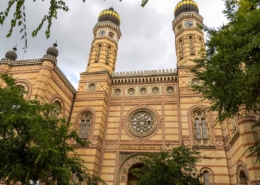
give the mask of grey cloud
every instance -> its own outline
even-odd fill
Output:
[[[93,28],[97,21],[99,13],[103,10],[109,8],[112,4],[121,17],[121,30],[123,35],[120,41],[118,54],[116,71],[152,70],[156,69],[175,68],[176,66],[175,47],[174,34],[172,30],[173,10],[178,1],[160,0],[161,1],[150,0],[145,8],[140,7],[141,0],[134,1],[130,0],[125,0],[121,2],[118,0],[94,0],[83,3],[79,0],[75,1],[67,1],[68,5],[70,9],[68,13],[58,11],[58,20],[54,20],[51,32],[51,36],[47,41],[44,34],[46,24],[36,38],[28,37],[29,51],[24,55],[24,59],[41,58],[49,47],[58,39],[59,50],[58,63],[59,66],[76,87],[77,82],[78,84],[79,73],[86,69],[90,48],[93,37]],[[203,15],[205,24],[212,26],[217,26],[222,24],[225,19],[222,14],[223,4],[222,0],[196,0],[200,8],[200,13]],[[42,17],[48,10],[48,2],[37,1],[33,3],[30,1],[26,1],[28,35],[37,27]],[[22,47],[24,42],[20,40],[19,29],[14,30],[12,38],[4,38],[10,25],[7,21],[0,29],[0,58],[4,57],[5,53],[18,43],[18,59],[21,59],[23,55]],[[1,6],[0,11],[3,10],[5,3],[1,2]]]

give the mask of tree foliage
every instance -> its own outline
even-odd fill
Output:
[[[143,155],[146,156],[140,159],[144,163],[143,167],[139,168],[135,168],[131,170],[131,173],[136,176],[138,179],[137,185],[156,185],[160,184],[167,185],[183,185],[187,184],[194,185],[200,185],[199,177],[197,174],[196,163],[200,161],[201,157],[199,152],[195,149],[189,149],[184,146],[180,146],[169,151],[163,151],[159,153],[147,153]]]
[[[80,139],[76,132],[69,129],[71,125],[64,119],[59,119],[52,115],[53,105],[40,103],[37,99],[27,101],[23,98],[24,90],[15,85],[15,80],[6,74],[2,74],[1,77],[7,85],[5,88],[0,88],[0,167],[0,179],[4,179],[7,185],[18,182],[29,185],[38,181],[45,183],[47,185],[59,184],[68,185],[73,181],[73,176],[77,178],[77,183],[86,182],[94,185],[98,181],[104,182],[97,177],[88,173],[86,168],[82,164],[83,160],[77,155],[74,148],[68,142],[73,139],[82,146],[89,144],[85,141]]]
[[[218,28],[209,28],[204,25],[204,29],[207,33],[206,50],[201,52],[201,58],[194,61],[197,65],[191,70],[202,83],[199,85],[194,86],[196,92],[202,93],[204,98],[210,100],[213,104],[209,107],[213,111],[217,111],[219,115],[218,120],[220,122],[228,118],[232,118],[236,116],[241,105],[245,105],[247,110],[252,110],[255,112],[259,112],[260,98],[260,8],[260,0],[225,0],[225,10],[223,11],[229,22]],[[258,141],[255,146],[250,148],[251,154],[257,153],[260,157],[260,142]],[[260,124],[257,122],[256,126]]]

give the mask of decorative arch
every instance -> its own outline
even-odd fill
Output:
[[[198,40],[200,47],[201,48],[199,49],[204,48],[204,43],[205,45],[204,40],[201,36],[198,36]]]
[[[187,38],[189,45],[190,55],[194,55],[195,53],[195,49],[194,45],[195,39],[194,35],[188,35]]]
[[[49,101],[50,104],[54,104],[55,102],[59,102],[59,103],[61,107],[61,112],[60,110],[61,115],[60,113],[59,117],[65,117],[66,112],[65,103],[64,104],[65,101],[64,100],[60,95],[56,94],[54,95],[53,95]]]
[[[106,47],[106,53],[107,51],[106,57],[105,64],[109,65],[109,61],[111,52],[112,50],[112,46],[109,45],[109,43]]]
[[[248,185],[250,180],[249,177],[248,170],[247,172],[246,164],[242,161],[240,160],[237,165],[237,170],[236,172],[237,176],[236,174],[237,178],[237,184],[240,185]]]
[[[144,157],[143,155],[137,154],[133,154],[131,155],[130,155],[122,161],[121,166],[120,164],[118,175],[119,175],[117,179],[118,179],[118,184],[125,185],[127,185],[128,179],[129,170],[130,170],[132,166],[139,163],[139,164],[142,163],[140,159]]]
[[[77,131],[78,132],[80,137],[90,140],[91,140],[93,134],[95,122],[96,115],[94,110],[90,108],[85,108],[78,112],[78,115],[77,113],[73,129]],[[86,129],[82,131],[82,129]]]
[[[213,171],[209,168],[207,167],[205,167],[201,169],[199,175],[200,173],[201,182],[205,185],[214,185],[214,175]]]
[[[145,106],[138,106],[140,107],[136,107],[130,110],[123,119],[124,121],[124,128],[127,134],[134,139],[141,140],[139,139],[145,140],[150,138],[154,136],[158,131],[161,126],[162,120],[159,115],[153,108]],[[136,134],[130,133],[128,125],[130,120],[129,120],[132,115],[139,110],[142,111],[146,111],[153,115],[156,120],[155,120],[154,124],[156,124],[156,128],[153,129],[151,133],[145,136],[140,136],[140,137]]]
[[[27,93],[23,95],[24,99],[28,100],[30,98],[32,90],[32,86],[30,82],[28,80],[24,79],[20,79],[16,80],[16,86],[22,86]]]
[[[192,107],[191,107],[188,112],[188,120],[190,137],[191,145],[204,146],[212,146],[213,142],[212,143],[212,139],[214,136],[214,129],[212,124],[213,122],[212,113],[207,111],[207,107],[202,105],[196,105]],[[203,115],[196,115],[196,111],[198,111],[200,110]],[[199,133],[201,137],[199,139],[198,135]]]
[[[96,57],[95,62],[98,62],[100,57],[103,45],[102,43],[97,43],[96,46]]]
[[[184,39],[182,38],[180,38],[177,43],[178,43],[179,55],[179,56],[181,60],[184,56]]]

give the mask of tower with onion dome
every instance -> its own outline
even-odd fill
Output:
[[[93,40],[90,52],[87,69],[87,72],[95,72],[108,71],[110,74],[114,72],[115,68],[118,48],[118,43],[121,36],[120,25],[120,16],[112,7],[101,12],[98,18],[98,21],[93,30],[94,37]]]
[[[176,46],[175,44],[177,59],[177,66],[193,66],[194,64],[190,59],[198,58],[199,56],[200,51],[204,48],[204,36],[201,27],[203,23],[203,19],[201,15],[199,13],[199,8],[196,2],[192,0],[181,0],[176,6],[174,12],[174,19],[172,23],[173,30],[175,34],[175,40]]]

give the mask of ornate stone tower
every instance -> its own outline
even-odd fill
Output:
[[[175,8],[174,15],[175,17],[172,23],[173,27],[173,30],[175,34],[176,51],[177,59],[177,66],[192,66],[193,62],[188,59],[193,59],[199,57],[199,53],[202,47],[203,49],[204,45],[204,36],[202,31],[200,28],[203,23],[203,18],[199,14],[199,9],[197,3],[192,0],[183,0],[177,4]]]
[[[110,74],[114,72],[115,68],[118,48],[118,43],[121,36],[120,25],[120,17],[116,11],[115,12],[113,8],[109,8],[109,9],[102,11],[99,16],[98,21],[93,30],[94,36],[89,57],[87,69],[87,72],[93,72],[108,71]]]

